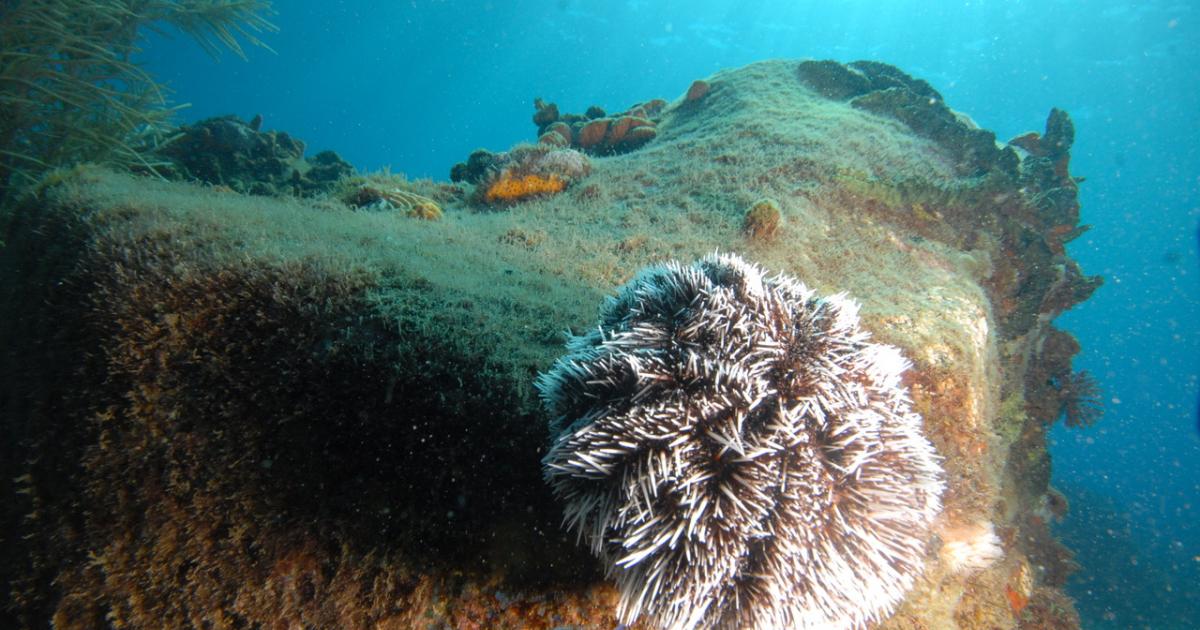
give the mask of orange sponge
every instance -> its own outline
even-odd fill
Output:
[[[531,174],[517,175],[506,171],[499,179],[489,186],[485,194],[486,203],[511,203],[542,194],[552,194],[560,192],[566,187],[566,181],[555,175],[544,176]]]

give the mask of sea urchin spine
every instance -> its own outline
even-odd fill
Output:
[[[762,270],[734,255],[713,254],[689,266],[674,262],[648,267],[604,304],[598,328],[568,341],[568,351],[536,384],[553,418],[554,441],[543,462],[545,477],[565,506],[565,522],[600,557],[621,591],[618,616],[627,623],[643,614],[664,628],[858,628],[889,615],[921,572],[931,523],[941,508],[943,473],[900,378],[908,364],[896,347],[873,343],[859,325],[856,303],[841,294],[823,298],[788,276],[765,277]]]

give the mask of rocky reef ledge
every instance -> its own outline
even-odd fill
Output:
[[[490,212],[473,206],[468,184],[435,184],[398,196],[440,203],[441,220],[416,220],[402,212],[356,210],[337,196],[280,199],[86,168],[54,173],[34,197],[0,223],[0,431],[0,574],[9,603],[3,625],[67,628],[613,628],[618,595],[595,559],[560,528],[562,509],[541,477],[550,434],[533,382],[562,355],[565,329],[580,335],[594,326],[601,301],[648,264],[674,259],[686,264],[719,249],[798,278],[820,295],[847,294],[861,305],[860,324],[876,342],[895,346],[913,364],[902,380],[944,471],[945,485],[919,577],[881,628],[1075,628],[1079,621],[1061,587],[1073,563],[1047,527],[1066,507],[1050,486],[1045,430],[1059,418],[1087,425],[1097,410],[1070,363],[1079,345],[1052,321],[1099,286],[1068,257],[1063,244],[1081,233],[1076,181],[1068,170],[1073,131],[1067,114],[1052,110],[1042,130],[1003,143],[949,108],[929,85],[881,63],[769,61],[715,74],[655,112],[654,134],[626,152],[600,152],[569,183]],[[506,186],[554,179],[529,170]]]

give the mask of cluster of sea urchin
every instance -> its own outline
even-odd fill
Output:
[[[800,282],[782,275],[767,279],[760,268],[734,255],[713,254],[689,266],[673,262],[647,268],[605,303],[598,328],[568,341],[568,352],[536,383],[554,419],[555,439],[543,462],[546,479],[565,505],[565,520],[602,560],[621,591],[618,615],[627,624],[642,614],[665,628],[857,628],[890,614],[921,571],[931,522],[939,511],[944,476],[900,378],[908,364],[895,347],[873,343],[859,325],[858,305],[843,295],[820,298]]]

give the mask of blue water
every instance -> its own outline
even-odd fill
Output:
[[[278,2],[280,32],[264,37],[276,53],[251,48],[246,63],[229,54],[216,63],[184,36],[149,39],[143,59],[151,72],[174,87],[174,100],[193,104],[180,115],[187,121],[228,113],[264,116],[267,128],[285,130],[307,141],[312,151],[331,147],[361,169],[389,168],[412,176],[446,179],[451,165],[479,146],[499,150],[534,136],[532,98],[539,95],[571,112],[595,103],[615,110],[652,97],[676,98],[695,78],[770,57],[883,60],[933,84],[949,103],[1004,139],[1042,127],[1051,106],[1069,110],[1078,129],[1071,172],[1087,178],[1081,189],[1084,222],[1095,227],[1068,247],[1087,273],[1104,275],[1107,283],[1093,298],[1059,320],[1084,346],[1075,366],[1092,372],[1105,389],[1107,414],[1087,430],[1053,430],[1054,483],[1072,501],[1071,515],[1057,531],[1077,552],[1082,569],[1070,586],[1088,628],[1185,627],[1200,616],[1200,445],[1196,419],[1200,366],[1200,263],[1196,252],[1200,201],[1200,7],[1187,2],[928,1],[764,2],[670,2],[593,0],[388,3],[357,1]]]

